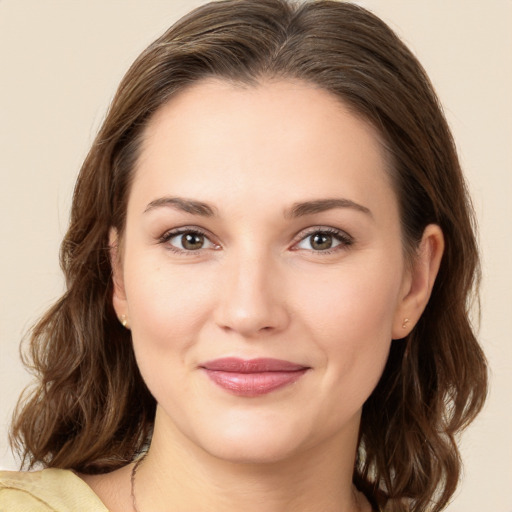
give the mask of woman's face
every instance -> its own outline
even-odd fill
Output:
[[[388,177],[384,153],[373,128],[353,114],[328,92],[300,82],[268,82],[256,87],[236,86],[220,80],[208,80],[183,91],[157,112],[147,127],[128,203],[126,230],[123,236],[121,262],[116,269],[114,303],[118,314],[127,316],[141,373],[158,404],[157,427],[216,456],[237,461],[276,461],[325,443],[342,445],[357,438],[361,408],[381,377],[392,337],[399,337],[403,318],[402,303],[410,284],[403,256],[397,200]]]

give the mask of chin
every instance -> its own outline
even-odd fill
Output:
[[[300,451],[300,446],[294,445],[288,439],[285,443],[281,443],[277,440],[260,439],[243,442],[231,440],[216,444],[213,446],[204,447],[210,455],[218,459],[233,463],[242,464],[269,464],[281,462],[291,458]]]
[[[257,424],[256,423],[241,425],[232,424],[220,425],[216,429],[212,424],[206,432],[198,432],[193,442],[201,447],[212,456],[222,460],[243,464],[265,464],[279,462],[290,458],[304,449],[305,440],[308,436],[299,428],[295,425]]]

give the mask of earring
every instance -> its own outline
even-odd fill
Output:
[[[128,328],[127,326],[128,324],[126,314],[125,316],[124,314],[120,316],[119,320],[123,327]]]
[[[404,329],[407,329],[407,324],[409,323],[409,319],[408,318],[404,318],[402,325],[403,330]]]

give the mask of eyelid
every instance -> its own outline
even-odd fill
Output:
[[[301,230],[294,238],[290,249],[294,251],[305,250],[316,254],[325,255],[349,248],[354,242],[354,238],[344,230],[330,226],[323,226],[314,226]],[[223,247],[216,241],[214,236],[207,230],[198,226],[180,226],[166,231],[157,239],[158,243],[167,244],[167,248],[173,252],[184,255],[191,255],[203,253],[204,251],[217,250]],[[203,236],[215,247],[211,248],[202,248],[195,250],[186,250],[166,243],[173,238],[186,233],[195,233]],[[323,250],[305,249],[297,247],[299,243],[315,233],[329,234],[338,240],[339,244],[331,248]]]
[[[178,254],[189,255],[199,254],[207,250],[217,250],[221,248],[221,245],[212,239],[216,238],[208,231],[197,226],[181,226],[174,228],[168,230],[158,238],[158,243],[167,244],[168,249]],[[167,243],[173,238],[186,233],[200,234],[206,238],[214,247],[212,248],[202,248],[195,250],[184,250]]]
[[[354,244],[354,238],[345,231],[340,229],[328,226],[314,226],[301,231],[295,237],[291,249],[295,251],[304,250],[308,250],[309,252],[321,255],[327,255],[337,251],[346,249]],[[310,236],[317,233],[322,233],[331,235],[341,242],[337,246],[324,250],[302,249],[297,247],[298,244]]]

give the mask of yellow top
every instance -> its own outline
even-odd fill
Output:
[[[70,470],[54,469],[46,469],[41,471],[31,472],[22,472],[0,471],[0,512],[109,512],[99,498],[85,482]]]

